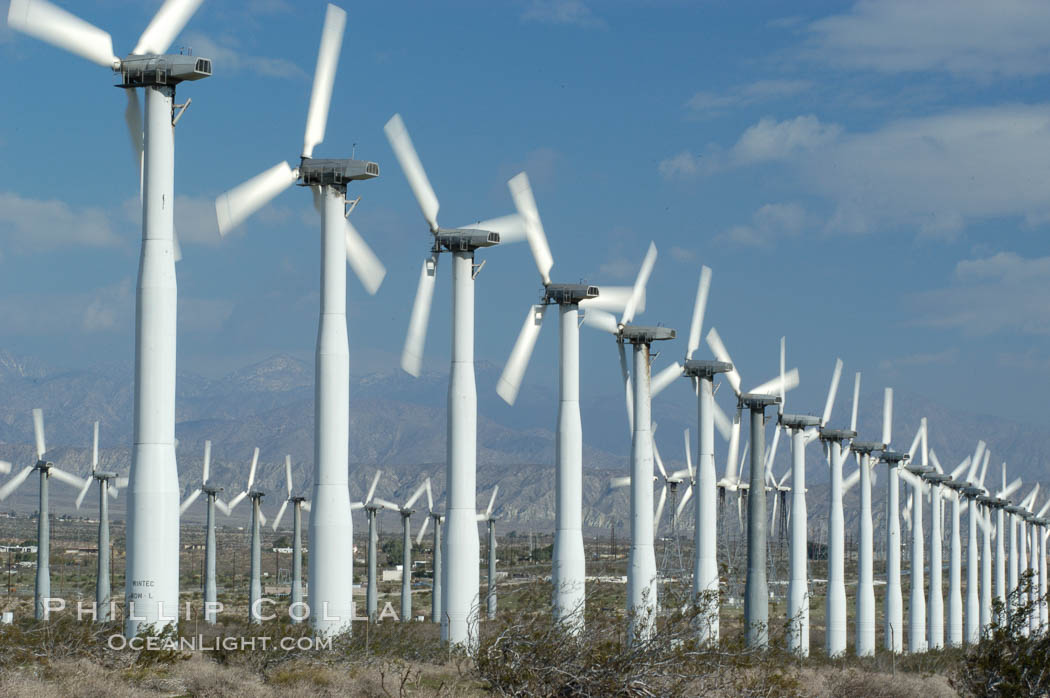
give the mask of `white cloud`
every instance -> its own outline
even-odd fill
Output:
[[[308,78],[307,72],[289,60],[248,55],[239,50],[239,42],[231,37],[223,37],[220,44],[208,36],[198,33],[191,33],[186,36],[185,43],[193,48],[195,54],[210,58],[216,66],[221,68],[224,74],[234,74],[241,71],[253,72],[264,77],[285,78]]]
[[[764,205],[754,212],[750,223],[732,226],[722,233],[718,238],[737,244],[758,247],[769,247],[779,238],[797,236],[809,222],[810,217],[802,206],[796,203],[787,203],[772,203]]]
[[[684,178],[696,174],[700,168],[700,158],[687,151],[683,151],[675,155],[661,161],[658,166],[659,173],[667,179]]]
[[[812,88],[812,83],[807,80],[796,80],[775,79],[756,81],[730,90],[724,93],[716,93],[704,91],[697,92],[687,103],[687,108],[696,116],[715,113],[728,109],[746,106],[777,99],[793,96]]]
[[[717,146],[708,146],[710,165],[695,168],[695,174],[708,174],[729,168],[775,162],[793,170],[792,179],[805,193],[824,197],[831,212],[826,228],[829,233],[861,234],[882,229],[904,227],[914,229],[921,237],[953,239],[973,221],[1004,217],[1019,218],[1032,227],[1050,221],[1050,104],[959,109],[931,116],[893,121],[874,131],[851,133],[809,115],[783,121],[763,119],[746,130],[728,152],[720,154]],[[748,231],[739,230],[736,237],[745,237]]]
[[[0,244],[5,248],[0,251],[31,252],[70,246],[83,246],[100,247],[116,245],[120,242],[111,225],[109,217],[102,209],[95,207],[74,208],[59,199],[43,200],[26,198],[15,192],[0,192]]]
[[[1011,252],[1000,252],[989,257],[958,262],[954,274],[954,282],[950,287],[917,294],[913,300],[920,313],[918,324],[931,327],[956,328],[969,335],[987,335],[1009,332],[1025,335],[1050,335],[1050,257],[1026,258]]]
[[[671,257],[676,261],[686,263],[690,263],[696,261],[697,255],[694,250],[677,246],[672,246],[670,250]]]
[[[845,13],[824,18],[809,25],[813,49],[819,57],[836,65],[888,72],[938,71],[987,79],[999,76],[1026,76],[1046,74],[1050,68],[1050,4],[1042,0],[898,0],[861,0]]]
[[[954,364],[959,356],[959,349],[955,346],[942,351],[936,352],[909,354],[891,359],[884,359],[879,362],[880,370],[892,376],[897,376],[900,368],[916,367],[936,365]]]
[[[762,119],[743,133],[731,151],[732,160],[737,164],[748,164],[771,160],[784,159],[798,152],[814,149],[837,140],[843,129],[836,124],[823,124],[815,115],[803,115],[790,120],[780,122],[768,117]]]
[[[624,280],[633,280],[638,272],[639,262],[630,260],[623,257],[611,260],[604,263],[599,266],[599,274],[601,279]]]
[[[522,20],[546,23],[568,25],[575,25],[587,28],[600,28],[606,26],[605,22],[593,13],[591,9],[581,0],[531,0],[522,15]]]
[[[224,299],[208,299],[180,297],[178,301],[178,322],[180,331],[193,332],[215,333],[222,329],[232,314],[234,307],[233,301]]]
[[[11,294],[0,297],[0,323],[7,336],[47,337],[68,337],[71,329],[78,328],[87,333],[116,331],[131,325],[134,317],[134,281],[129,277],[115,284],[90,290],[64,293],[41,293]]]

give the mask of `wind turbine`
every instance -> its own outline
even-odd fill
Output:
[[[329,3],[325,15],[299,167],[293,169],[284,161],[218,197],[216,204],[219,232],[223,236],[293,184],[310,187],[321,218],[321,276],[320,311],[315,363],[314,479],[311,501],[319,510],[310,517],[309,539],[312,552],[309,559],[310,603],[318,612],[311,614],[311,625],[319,632],[332,635],[351,630],[352,606],[352,556],[345,553],[352,534],[347,465],[349,454],[349,357],[346,318],[346,261],[349,263],[369,294],[377,292],[386,270],[347,218],[356,201],[346,210],[349,183],[379,177],[378,164],[354,159],[314,159],[313,149],[323,141],[346,19],[345,11]]]
[[[985,442],[979,441],[966,478],[969,486],[960,490],[959,494],[966,498],[968,506],[967,585],[965,604],[964,639],[969,644],[977,644],[980,638],[980,611],[978,574],[979,576],[979,556],[977,540],[977,523],[980,515],[978,509],[976,498],[985,494],[982,488],[983,476],[978,481],[977,474],[982,462],[987,465]]]
[[[351,504],[351,510],[365,509],[368,525],[367,570],[366,597],[366,614],[369,622],[375,622],[377,617],[377,554],[378,536],[376,516],[381,500],[374,500],[375,491],[382,472],[381,470],[377,470],[366,496],[362,501]],[[392,505],[395,509],[397,505]]]
[[[424,482],[416,489],[403,506],[399,506],[378,498],[374,500],[376,504],[395,512],[401,516],[403,532],[403,552],[401,598],[401,622],[409,622],[412,617],[411,582],[412,576],[412,545],[410,516],[415,512],[412,508],[430,484],[427,477]]]
[[[521,237],[520,217],[513,215],[465,228],[441,229],[437,221],[439,204],[400,115],[395,114],[383,128],[420,207],[433,238],[430,256],[423,262],[402,357],[401,367],[412,376],[419,376],[436,275],[438,256],[447,250],[452,256],[452,351],[448,403],[446,547],[448,556],[442,588],[444,596],[441,635],[442,641],[475,651],[478,641],[479,572],[480,554],[476,511],[477,401],[474,368],[474,280],[483,265],[475,266],[475,251],[499,244],[502,235],[515,231]]]
[[[639,326],[630,324],[639,306],[657,256],[656,245],[651,242],[642,263],[631,294],[619,322],[610,314],[592,310],[585,315],[584,322],[612,334],[616,339],[624,385],[629,425],[632,431],[631,470],[631,545],[629,554],[627,591],[628,643],[646,642],[652,635],[658,606],[657,574],[654,549],[653,514],[653,445],[651,429],[650,350],[652,342],[675,339],[675,329],[658,326]],[[628,371],[624,342],[629,342],[634,348],[633,371]]]
[[[997,491],[995,495],[996,501],[994,505],[996,512],[996,547],[995,570],[995,594],[1001,603],[1004,615],[999,622],[1005,622],[1005,617],[1009,592],[1006,585],[1006,561],[1005,548],[1006,542],[1005,507],[1012,505],[1006,498],[1013,494],[1022,484],[1021,478],[1017,478],[1008,485],[1006,473],[1006,464],[1004,461],[1002,469],[1001,489]]]
[[[714,376],[733,370],[733,365],[725,362],[693,359],[694,355],[700,344],[712,273],[710,267],[702,266],[691,321],[686,353],[682,364],[675,363],[661,371],[652,381],[652,393],[654,397],[680,375],[691,378],[698,401],[697,413],[698,453],[696,477],[696,498],[694,506],[694,562],[692,596],[703,604],[698,625],[699,639],[704,644],[717,642],[719,637],[719,589],[717,555],[717,480],[714,458],[714,429],[717,413],[721,423],[729,424],[714,401]],[[687,435],[686,450],[688,455],[689,444]],[[740,435],[737,428],[737,444]],[[735,459],[735,451],[729,457]],[[728,430],[723,436],[729,438]]]
[[[39,471],[39,488],[37,562],[34,599],[35,617],[37,621],[48,620],[50,612],[50,570],[49,563],[50,551],[48,481],[51,477],[81,490],[85,483],[81,478],[56,468],[52,462],[43,459],[47,450],[46,445],[42,410],[35,407],[32,411],[33,417],[37,460],[34,465],[28,466],[8,480],[0,489],[0,501],[4,500],[24,482],[33,471]]]
[[[920,476],[930,485],[930,518],[931,522],[930,535],[929,568],[929,590],[927,624],[927,639],[929,649],[939,650],[944,648],[944,615],[942,577],[943,555],[942,551],[943,495],[942,485],[952,478],[944,473],[939,472],[926,472]]]
[[[495,484],[486,511],[477,515],[477,521],[486,523],[488,536],[488,556],[486,610],[488,619],[493,621],[496,617],[497,601],[495,580],[496,570],[496,547],[495,524],[497,517],[493,515],[493,509],[499,486]]]
[[[196,500],[202,492],[206,494],[207,501],[205,564],[204,611],[206,624],[214,624],[217,616],[216,553],[215,526],[215,509],[217,508],[229,517],[231,508],[217,496],[224,488],[212,486],[209,481],[210,469],[211,441],[206,439],[205,443],[201,486],[193,491],[180,505],[180,515],[184,513]]]
[[[100,490],[99,509],[98,552],[96,578],[96,594],[95,619],[99,622],[106,622],[110,620],[111,592],[109,573],[110,559],[109,506],[108,497],[117,498],[118,488],[127,486],[127,478],[118,477],[117,473],[98,470],[99,421],[94,422],[91,472],[76,500],[76,507],[79,509],[93,481],[98,481]],[[109,486],[109,480],[113,480],[113,488]]]
[[[174,444],[176,355],[176,250],[173,229],[174,175],[174,126],[190,104],[173,104],[177,84],[211,76],[211,60],[196,56],[164,54],[203,0],[165,0],[129,55],[122,59],[114,54],[111,35],[43,0],[11,0],[7,23],[12,27],[119,73],[118,87],[127,90],[128,106],[125,115],[133,144],[141,154],[141,192],[143,229],[136,294],[136,356],[134,398],[134,432],[127,517],[125,634],[131,637],[148,627],[160,630],[164,625],[176,623],[179,592],[179,557],[178,478]],[[142,87],[146,95],[144,129],[136,89]]]
[[[301,614],[305,611],[302,592],[302,510],[310,511],[310,504],[305,497],[293,495],[293,488],[291,466],[291,455],[286,455],[285,464],[287,491],[287,498],[282,504],[272,524],[273,530],[276,532],[288,504],[292,502],[293,510],[292,580],[290,595],[289,617],[294,624],[302,620]]]
[[[251,533],[250,548],[250,598],[249,615],[251,623],[258,624],[262,622],[261,603],[262,594],[261,583],[261,533],[260,528],[266,524],[266,518],[261,511],[261,500],[265,496],[264,492],[254,489],[254,484],[260,448],[256,447],[253,453],[247,487],[230,501],[228,509],[232,512],[235,507],[246,497],[251,498],[252,508],[250,528]]]
[[[882,441],[884,445],[880,460],[888,465],[887,490],[887,525],[886,592],[884,605],[885,625],[884,643],[887,650],[899,654],[903,648],[903,606],[901,589],[900,544],[899,466],[908,459],[908,454],[889,450],[892,433],[892,388],[885,388],[884,413]]]
[[[572,635],[582,631],[584,620],[586,567],[582,530],[582,431],[579,402],[579,313],[580,309],[623,310],[631,289],[605,287],[602,291],[595,285],[553,283],[549,274],[554,263],[527,175],[523,172],[511,179],[508,183],[544,288],[540,303],[530,306],[521,330],[498,382],[497,393],[509,404],[513,405],[535,346],[547,308],[557,304],[559,313],[559,395],[556,438],[556,521],[552,562],[553,610],[556,621],[563,624]]]
[[[765,407],[782,403],[781,395],[798,385],[798,370],[794,369],[745,393],[741,393],[741,377],[716,329],[712,327],[705,339],[718,360],[734,365],[725,377],[737,398],[737,411],[733,426],[735,433],[730,442],[730,455],[735,458],[734,441],[739,444],[740,412],[744,406],[750,410],[751,427],[750,446],[751,452],[748,509],[748,530],[746,592],[745,597],[745,620],[747,644],[752,648],[766,648],[768,644],[768,608],[769,598],[766,572],[767,562],[767,522],[765,488],[765,469],[763,461],[765,453]]]
[[[848,430],[827,428],[835,400],[843,366],[841,359],[836,359],[830,386],[820,424],[819,437],[824,446],[830,470],[828,535],[827,561],[828,565],[828,581],[826,601],[826,650],[830,658],[844,655],[847,647],[847,620],[844,565],[845,558],[842,467],[851,447],[844,443],[856,437],[855,426]],[[854,400],[852,423],[856,424],[857,400]]]
[[[919,430],[916,435],[916,442],[923,441],[921,464],[912,463],[899,473],[912,486],[912,496],[908,513],[910,520],[912,537],[910,579],[909,627],[909,636],[908,651],[913,654],[926,652],[929,648],[927,633],[927,626],[924,572],[925,558],[923,541],[922,500],[927,486],[923,477],[934,472],[934,468],[927,465],[928,451],[925,434],[926,426],[925,416],[921,421]],[[914,457],[910,452],[909,460]]]
[[[425,481],[427,500],[428,514],[422,525],[416,538],[416,546],[420,545],[429,522],[434,520],[433,545],[432,596],[431,623],[441,623],[441,584],[442,562],[441,539],[441,523],[444,516],[434,510],[432,491],[429,478]]]

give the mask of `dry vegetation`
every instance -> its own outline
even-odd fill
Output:
[[[830,659],[819,653],[820,637],[813,636],[814,656],[802,662],[776,647],[783,646],[783,629],[771,628],[771,647],[767,652],[750,652],[741,645],[739,629],[727,622],[722,644],[712,649],[694,641],[698,607],[667,611],[660,616],[652,641],[628,647],[624,633],[625,617],[604,597],[589,599],[586,634],[578,640],[568,636],[549,620],[549,587],[528,584],[509,594],[499,620],[482,623],[479,654],[473,659],[440,647],[436,626],[429,623],[357,625],[353,636],[336,639],[329,650],[237,649],[201,652],[169,650],[117,651],[107,647],[107,637],[119,632],[119,624],[82,624],[66,614],[45,625],[26,620],[0,628],[0,696],[231,696],[580,696],[862,696],[872,698],[963,696],[1050,696],[1050,639],[1045,635],[1026,637],[1022,631],[1028,607],[1022,604],[977,647],[897,657],[882,653],[871,659]],[[253,627],[235,624],[180,629],[189,636],[201,631],[207,638],[252,636],[309,637],[309,628],[276,621]],[[663,600],[664,610],[678,607],[669,594]]]

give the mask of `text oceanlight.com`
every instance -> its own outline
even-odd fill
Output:
[[[249,651],[277,649],[288,651],[332,650],[332,637],[293,637],[287,636],[275,638],[268,636],[242,637],[206,637],[202,635],[175,638],[154,636],[125,638],[121,633],[108,636],[107,644],[110,650],[155,651]]]

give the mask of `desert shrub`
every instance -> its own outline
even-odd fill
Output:
[[[1029,617],[1038,604],[1029,600],[1029,591],[1032,586],[1032,575],[1027,571],[1016,590],[1010,594],[1006,607],[996,598],[993,607],[993,621],[988,638],[969,650],[958,677],[958,687],[975,696],[1050,696],[1050,633],[1044,631],[1028,635]]]

